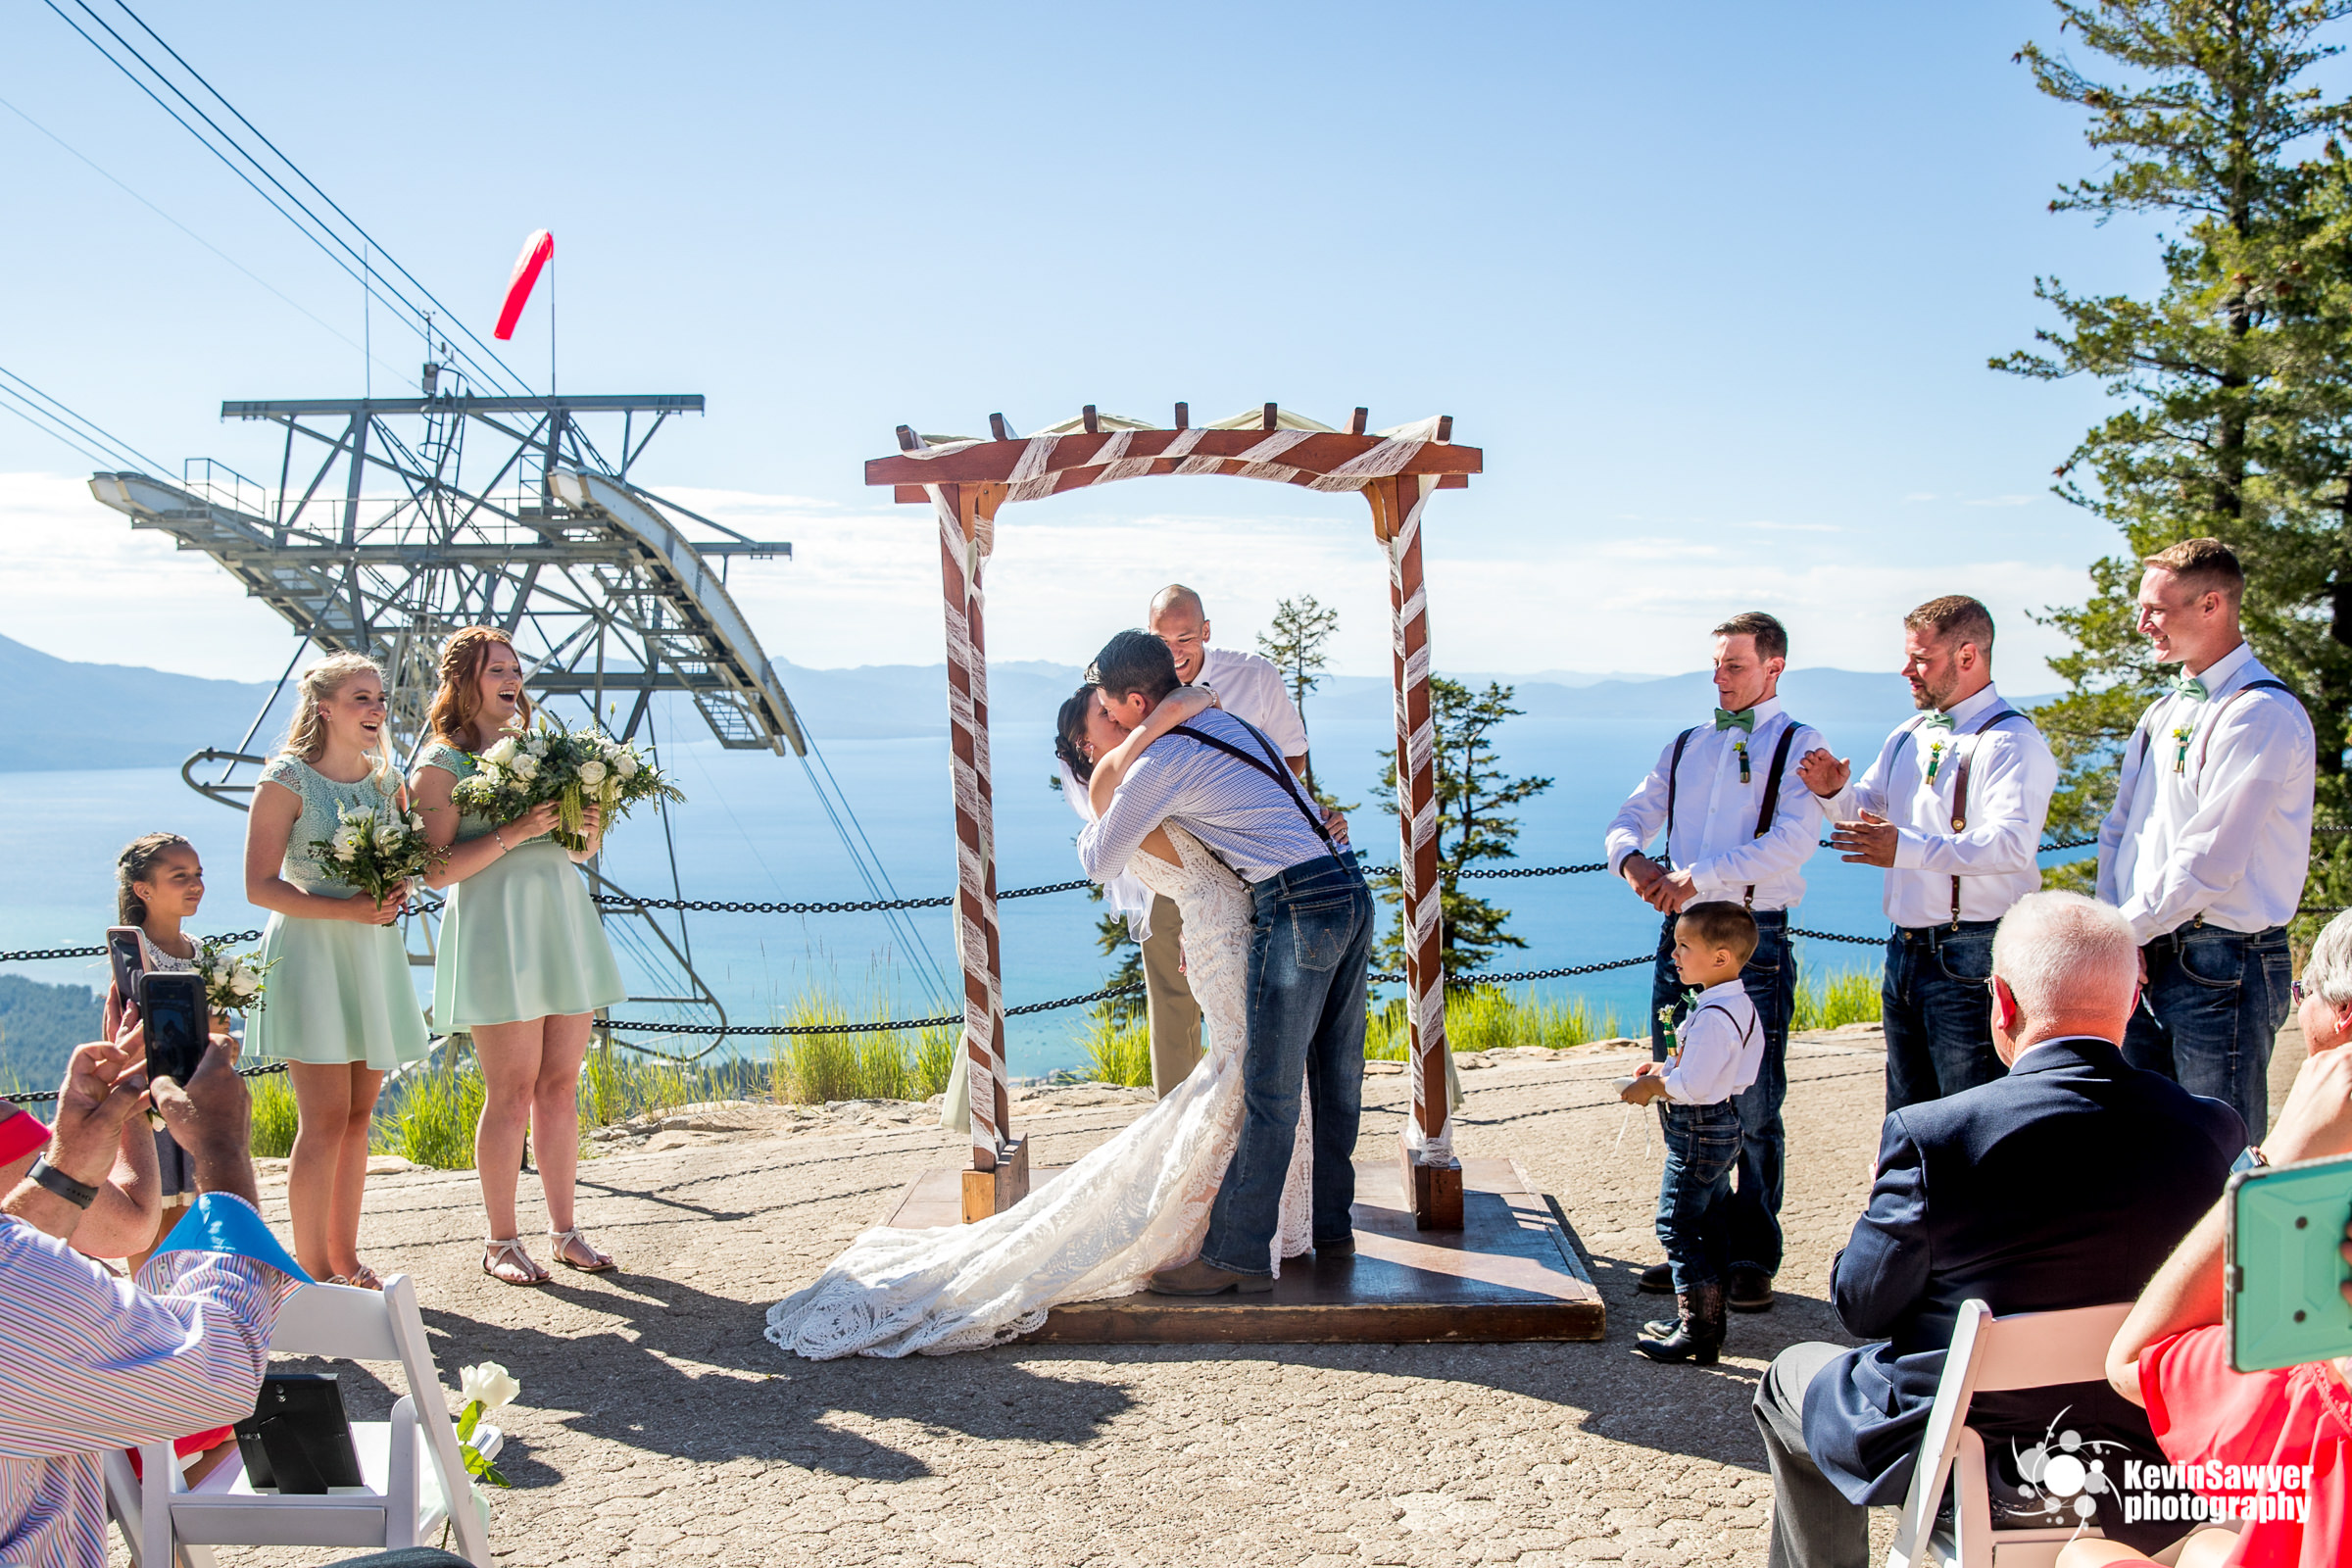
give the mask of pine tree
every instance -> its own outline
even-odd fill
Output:
[[[1327,658],[1323,649],[1337,628],[1339,612],[1322,606],[1311,594],[1296,600],[1279,600],[1270,630],[1258,632],[1256,639],[1260,653],[1277,666],[1300,715],[1302,730],[1306,724],[1306,697],[1322,684]],[[1344,813],[1356,809],[1354,804],[1343,804],[1315,783],[1310,750],[1303,781],[1311,798],[1321,806]]]
[[[1505,778],[1490,733],[1506,718],[1522,712],[1509,705],[1516,689],[1491,681],[1482,694],[1446,677],[1432,675],[1430,685],[1434,733],[1443,960],[1448,975],[1469,973],[1487,965],[1501,947],[1525,948],[1524,940],[1503,930],[1510,911],[1458,890],[1459,873],[1479,861],[1512,858],[1520,823],[1500,812],[1552,787],[1548,777]],[[1397,910],[1396,925],[1380,944],[1380,966],[1399,973],[1406,967],[1401,884],[1397,870],[1377,871],[1371,879]],[[1380,754],[1386,764],[1380,782],[1384,810],[1396,815],[1396,755],[1391,749]]]
[[[2352,0],[2059,0],[2060,23],[2130,84],[2109,84],[2032,43],[2019,52],[2042,93],[2089,112],[2086,141],[2112,158],[2104,175],[2060,187],[2052,212],[2157,213],[2180,225],[2160,241],[2164,282],[2153,298],[2076,295],[2055,278],[2036,278],[2036,295],[2057,311],[2063,326],[2035,333],[2041,349],[1993,359],[1992,368],[2039,379],[2095,375],[2125,407],[2090,430],[2056,471],[2055,494],[2115,523],[2129,551],[2093,564],[2089,601],[2036,617],[2068,634],[2074,649],[2051,663],[2070,690],[2034,713],[2066,770],[2049,817],[2052,835],[2088,836],[2112,805],[2118,751],[2159,684],[2146,640],[2135,629],[2140,557],[2186,538],[2210,534],[2230,543],[2248,571],[2245,629],[2258,657],[2298,690],[2318,728],[2323,816],[2342,820],[2344,717],[2352,687],[2352,255],[2346,161],[2333,136],[2352,111],[2298,80],[2337,47],[2314,41],[2321,28],[2352,12]],[[2061,881],[2085,879],[2089,862],[2076,862]]]

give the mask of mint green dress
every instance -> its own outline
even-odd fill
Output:
[[[590,1012],[625,1001],[627,991],[584,881],[568,853],[546,835],[525,842],[449,889],[442,918],[434,976],[433,1019],[441,1030]],[[418,765],[439,768],[461,781],[475,771],[476,763],[458,747],[436,739]],[[462,811],[455,842],[465,843],[492,831],[491,821]]]
[[[294,916],[271,912],[259,951],[268,969],[265,1007],[248,1018],[245,1051],[256,1057],[325,1065],[361,1063],[379,1071],[423,1058],[428,1048],[427,1030],[413,986],[400,926]],[[294,791],[303,802],[279,873],[304,893],[330,898],[365,898],[311,848],[312,840],[332,838],[347,806],[382,809],[390,799],[374,777],[348,784],[328,779],[300,759],[280,755],[263,770],[262,780]]]

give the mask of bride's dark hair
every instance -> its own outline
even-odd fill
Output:
[[[1094,764],[1083,753],[1089,709],[1096,701],[1098,686],[1085,683],[1061,706],[1056,718],[1054,751],[1056,756],[1082,783],[1090,780]]]

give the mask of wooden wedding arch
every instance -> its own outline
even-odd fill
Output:
[[[1421,538],[1422,515],[1434,490],[1464,487],[1482,468],[1481,450],[1452,444],[1450,416],[1371,433],[1361,407],[1344,432],[1268,405],[1246,416],[1195,427],[1181,402],[1169,429],[1086,409],[1080,417],[1022,438],[1012,435],[1002,414],[991,416],[992,439],[922,435],[900,425],[900,453],[866,464],[866,483],[893,486],[896,502],[932,505],[940,525],[957,858],[956,937],[964,991],[962,1042],[970,1088],[971,1161],[961,1180],[966,1220],[1001,1211],[1027,1192],[1027,1148],[1010,1135],[993,821],[982,582],[1002,506],[1117,480],[1159,474],[1222,474],[1364,495],[1390,570],[1397,754],[1404,759],[1400,841],[1414,1111],[1399,1142],[1403,1183],[1419,1229],[1459,1229],[1463,1223],[1461,1169],[1452,1152],[1446,1072],[1429,641]]]

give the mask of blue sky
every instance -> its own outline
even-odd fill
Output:
[[[2149,228],[2046,213],[2053,185],[2096,170],[2076,113],[2037,97],[2013,51],[2057,33],[2046,4],[1082,8],[634,6],[330,8],[152,0],[140,13],[483,336],[523,234],[554,229],[565,390],[707,393],[710,415],[662,435],[643,477],[798,545],[798,561],[738,570],[740,596],[771,654],[811,665],[939,659],[929,519],[862,489],[860,462],[890,449],[893,425],[977,431],[994,410],[1030,429],[1095,405],[1163,421],[1181,397],[1200,419],[1274,400],[1336,423],[1362,403],[1380,425],[1444,411],[1488,457],[1480,482],[1438,498],[1429,522],[1434,640],[1441,668],[1676,670],[1703,663],[1705,626],[1750,605],[1785,614],[1800,664],[1889,665],[1902,611],[1936,592],[1978,592],[2000,619],[2011,684],[2047,689],[2026,606],[2076,597],[2109,531],[2046,494],[2049,471],[2107,405],[2095,386],[2026,384],[1984,368],[2048,319],[2031,292],[2037,271],[2085,287],[2145,288],[2154,274]],[[362,356],[0,108],[12,242],[0,248],[0,361],[165,461],[209,454],[254,473],[274,463],[258,430],[217,422],[221,398],[357,395]],[[995,654],[1077,662],[1170,577],[1202,589],[1225,642],[1244,642],[1281,593],[1313,592],[1343,608],[1342,668],[1375,674],[1386,665],[1385,588],[1360,502],[1242,481],[1155,479],[1012,510],[991,582]],[[81,459],[0,418],[0,591],[13,635],[58,653],[262,678],[284,662],[284,633],[202,563],[178,559],[86,499]],[[8,0],[0,97],[348,337],[363,335],[360,293],[36,0]],[[544,383],[547,315],[534,303],[510,359]],[[378,313],[379,392],[419,356]]]

